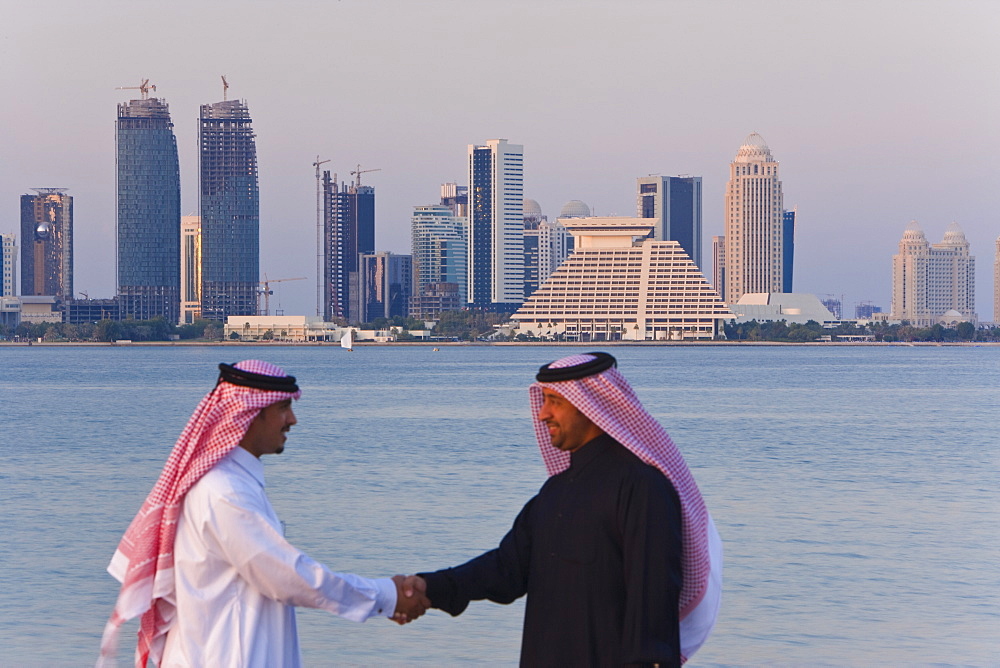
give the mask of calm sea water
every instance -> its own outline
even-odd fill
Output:
[[[292,542],[336,570],[379,576],[455,565],[496,545],[520,508],[545,479],[530,427],[525,389],[539,365],[568,353],[565,347],[359,347],[352,355],[338,348],[0,347],[0,403],[4,418],[0,490],[0,665],[87,665],[95,659],[102,627],[113,606],[118,586],[104,570],[118,540],[157,477],[168,452],[198,400],[213,385],[216,363],[254,357],[274,361],[298,377],[304,392],[285,454],[265,459],[270,495]],[[648,409],[665,425],[689,461],[724,540],[726,563],[723,607],[715,633],[689,665],[788,664],[1000,664],[1000,456],[1000,347],[619,347],[612,351]],[[304,657],[308,665],[516,665],[523,608],[483,602],[456,619],[436,611],[403,628],[380,620],[357,624],[308,609],[298,614]],[[122,659],[130,660],[135,624],[123,632]]]

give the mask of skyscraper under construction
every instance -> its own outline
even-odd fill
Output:
[[[331,176],[331,171],[324,171],[322,185],[323,197],[323,317],[328,321],[343,319],[351,323],[365,321],[365,315],[361,303],[359,275],[359,255],[363,253],[373,253],[375,246],[375,193],[373,187],[360,185],[360,177],[352,185],[338,184],[336,175]]]
[[[259,199],[256,149],[251,117],[245,102],[237,100],[201,105],[199,123],[199,203],[201,222],[202,292],[202,318],[224,321],[228,315],[256,315],[259,274]]]
[[[116,144],[117,148],[117,265],[119,302],[122,316],[138,319],[163,317],[172,322],[178,322],[180,295],[180,186],[177,148],[168,106],[163,99],[147,98],[148,88],[143,82],[143,98],[118,105]]]

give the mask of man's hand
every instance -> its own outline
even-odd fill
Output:
[[[406,576],[396,575],[392,579],[397,589],[397,604],[392,620],[401,625],[408,623],[422,616],[431,605],[429,600],[426,596],[426,581],[415,575]]]

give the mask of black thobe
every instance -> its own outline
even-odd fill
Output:
[[[521,666],[619,666],[629,664],[680,665],[678,599],[682,584],[680,503],[673,487],[661,472],[645,463],[606,434],[573,452],[569,469],[550,478],[523,509],[499,547],[457,567],[424,574],[432,606],[458,616],[472,600],[486,599],[507,604],[527,593],[521,652]]]

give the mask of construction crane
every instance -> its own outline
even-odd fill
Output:
[[[229,86],[229,85],[224,74],[221,77],[223,86],[224,96],[224,100],[222,101],[227,101],[227,93]]]
[[[365,170],[361,170],[361,166],[359,163],[357,166],[357,170],[350,172],[350,176],[356,176],[356,187],[361,187],[361,174],[370,172],[381,171],[381,168],[377,168]]]
[[[323,294],[322,286],[324,250],[323,243],[323,218],[322,213],[323,201],[321,173],[320,166],[330,161],[329,159],[321,161],[318,154],[316,160],[313,164],[315,168],[317,195],[316,223],[317,271],[316,304],[316,316],[323,316],[322,302]]]
[[[141,99],[145,100],[148,99],[149,91],[156,91],[156,85],[149,85],[149,78],[143,80],[139,86],[129,87],[117,87],[116,90],[139,90],[141,93]]]
[[[270,284],[273,283],[298,280],[306,280],[306,277],[287,278],[277,279],[269,279],[265,273],[265,279],[259,282],[259,285],[264,287],[258,289],[258,293],[264,297],[264,306],[263,313],[260,313],[259,303],[258,306],[258,314],[267,316],[270,315],[269,310],[269,296],[274,293],[270,288]]]

